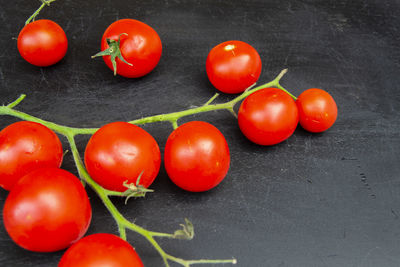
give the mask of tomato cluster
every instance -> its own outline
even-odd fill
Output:
[[[306,130],[312,132],[323,132],[330,128],[336,120],[337,116],[337,107],[335,102],[331,95],[325,91],[320,89],[312,88],[305,91],[295,100],[287,93],[277,88],[265,88],[255,92],[250,95],[242,102],[238,114],[238,121],[240,129],[249,140],[260,145],[275,145],[285,140],[291,136],[299,123]],[[206,69],[209,80],[215,88],[222,92],[232,94],[243,92],[257,81],[260,75],[262,67],[260,56],[252,46],[244,42],[232,40],[222,43],[212,48],[208,55],[206,62]]]
[[[32,251],[48,252],[69,248],[60,261],[59,267],[112,265],[117,266],[144,266],[132,246],[120,238],[109,234],[95,234],[82,238],[90,225],[92,212],[87,194],[79,179],[72,174],[60,168],[63,156],[62,145],[57,135],[50,129],[39,123],[23,121],[11,125],[0,131],[0,186],[10,191],[3,209],[3,221],[8,234],[19,246]],[[238,113],[238,124],[240,129],[249,140],[260,145],[275,145],[287,139],[293,134],[299,123],[306,130],[312,132],[324,132],[333,125],[338,114],[335,100],[325,91],[314,88],[304,91],[297,99],[279,88],[262,88],[248,95],[241,104]],[[126,122],[114,122],[103,126],[92,135],[85,149],[84,162],[86,169],[92,179],[106,190],[125,192],[131,184],[148,188],[157,176],[161,165],[161,153],[156,140],[142,128]],[[167,173],[173,183],[185,190],[193,192],[207,191],[218,185],[226,177],[230,164],[230,154],[228,144],[222,133],[213,125],[200,121],[191,121],[176,128],[167,139],[163,159]],[[112,23],[105,31],[101,41],[101,52],[95,56],[102,56],[108,67],[121,76],[132,78],[140,77],[152,71],[160,60],[162,49],[161,39],[153,28],[137,20],[125,19]],[[224,93],[234,94],[243,92],[259,79],[262,67],[261,59],[255,48],[245,42],[233,40],[222,43],[211,49],[206,60],[206,72],[212,85]],[[50,20],[39,20],[25,25],[18,38],[18,49],[23,58],[33,65],[46,66],[54,64],[63,58],[67,50],[67,38],[61,27]]]
[[[275,145],[289,138],[294,132],[299,122],[306,131],[317,133],[325,131],[333,125],[337,117],[337,106],[331,95],[325,91],[320,89],[312,88],[305,91],[294,101],[288,94],[281,90],[276,88],[266,88],[255,92],[248,96],[242,103],[239,110],[238,117],[239,126],[244,135],[254,143],[262,145]]]
[[[102,52],[96,54],[103,56],[104,61],[109,68],[120,75],[129,78],[136,78],[144,76],[153,70],[160,60],[162,52],[162,44],[159,36],[153,28],[146,24],[137,20],[131,19],[121,19],[111,24],[105,31],[101,40],[101,46]],[[49,66],[57,63],[65,56],[68,46],[68,41],[65,33],[61,27],[53,21],[45,19],[41,19],[27,24],[21,31],[18,37],[18,50],[21,56],[28,62],[34,65],[42,67]]]

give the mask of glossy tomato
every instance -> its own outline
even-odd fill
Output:
[[[167,173],[170,178],[176,185],[185,190],[195,192],[206,191],[218,185],[225,177],[228,171],[230,163],[230,155],[228,145],[225,138],[219,130],[209,123],[198,121],[191,121],[180,126],[170,134],[167,140],[164,153],[164,161]]]
[[[83,238],[69,248],[64,254],[59,262],[58,267],[96,267],[94,266],[103,267],[143,267],[143,263],[134,249],[130,244],[119,237],[111,234],[100,233],[87,236]]]
[[[238,117],[239,126],[244,135],[251,141],[257,144],[264,145],[272,145],[280,143],[290,137],[296,129],[299,120],[298,111],[295,102],[288,94],[281,90],[276,88],[266,88],[257,91],[246,97],[239,108]]]
[[[10,192],[6,199],[3,211],[3,220],[5,228],[12,239],[20,246],[28,250],[40,252],[49,252],[61,250],[66,248],[79,239],[86,233],[91,220],[91,208],[89,200],[85,190],[80,180],[72,174],[64,170],[57,168],[41,168],[33,171],[21,178]]]
[[[156,177],[160,168],[161,158],[159,147],[156,141],[151,135],[141,128],[135,125],[124,122],[113,122],[102,127],[91,137],[86,147],[84,159],[87,170],[93,179],[102,186],[107,189],[121,192],[127,189],[123,184],[125,181],[136,184],[137,179],[141,174],[140,184],[147,188],[149,187]]]
[[[0,133],[0,186],[9,191],[19,179],[26,174],[35,169],[43,167],[60,167],[63,155],[62,145],[57,135],[44,125],[38,123],[25,121],[21,121],[12,124],[3,129]]]
[[[37,20],[26,25],[19,34],[17,43],[19,52],[26,61],[34,65],[42,67],[52,65],[60,61],[66,54],[68,46],[68,41],[65,33],[59,25],[53,21],[45,19]]]
[[[122,76],[129,78],[135,78],[143,76],[147,74],[153,70],[159,62],[162,52],[162,44],[159,36],[153,28],[146,24],[137,20],[131,19],[121,19],[111,24],[104,33],[101,42],[101,50],[103,51],[109,48],[107,41],[109,39],[117,41],[120,37],[120,49],[122,56],[131,66],[123,62],[118,57],[116,60],[117,73]],[[110,56],[103,56],[104,61],[112,71],[113,67]]]
[[[256,50],[250,45],[241,41],[228,41],[215,46],[209,53],[206,62],[206,69],[209,80],[217,89],[225,93],[229,93],[233,94],[242,92],[257,81],[261,73],[262,65],[260,57]]]
[[[325,91],[321,89],[316,88],[312,88],[307,90],[300,94],[296,101],[297,106],[299,111],[299,121],[301,126],[306,130],[312,132],[321,132],[325,131],[331,127],[335,123],[337,116],[337,107],[336,103],[331,95]]]

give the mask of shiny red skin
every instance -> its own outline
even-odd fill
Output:
[[[225,177],[228,171],[230,163],[230,152],[225,138],[217,128],[208,123],[200,121],[191,121],[180,126],[171,133],[167,140],[164,153],[164,161],[167,173],[171,180],[179,187],[185,190],[193,192],[200,192],[210,190],[219,184]]]
[[[0,133],[0,186],[7,190],[11,190],[20,178],[31,171],[43,167],[60,167],[63,156],[63,151],[61,142],[57,135],[51,130],[45,126],[35,122],[21,121],[12,124],[3,129]]]
[[[43,67],[52,65],[60,61],[66,54],[68,47],[68,42],[67,37],[63,29],[58,24],[53,21],[45,19],[41,19],[30,23],[25,26],[24,27],[19,34],[17,44],[18,50],[22,57],[28,62],[33,65]]]
[[[87,236],[83,238],[69,248],[64,254],[59,262],[58,267],[134,267],[142,267],[144,266],[140,258],[134,249],[130,244],[119,237],[111,234],[103,233],[98,233]]]
[[[209,53],[206,62],[206,70],[209,80],[214,86],[214,87],[223,92],[233,94],[242,92],[256,82],[261,74],[262,64],[259,54],[252,46],[244,42],[235,40],[224,42],[214,47]]]
[[[336,121],[338,112],[336,103],[332,96],[324,90],[316,88],[312,88],[307,90],[300,94],[296,101],[297,106],[299,111],[299,121],[301,126],[307,131],[316,133],[325,131],[331,127]]]
[[[266,88],[257,91],[246,97],[239,108],[238,117],[239,126],[243,134],[251,141],[260,145],[275,145],[285,140],[291,136],[297,127],[299,118],[297,107],[294,100],[285,92],[276,88]]]
[[[121,40],[120,45],[120,50],[122,55],[125,60],[133,65],[133,67],[116,58],[117,68],[117,74],[129,78],[136,78],[144,76],[153,70],[157,65],[161,57],[162,51],[162,45],[160,37],[154,29],[145,23],[132,19],[121,19],[111,24],[104,33],[101,42],[101,50],[103,51],[109,47],[106,40],[107,38],[112,39],[117,41],[119,35]],[[113,68],[110,56],[103,56],[103,58],[108,67],[113,71]],[[123,33],[128,35],[120,35]]]
[[[91,137],[86,147],[84,159],[87,170],[92,178],[103,187],[107,189],[121,192],[127,189],[123,184],[125,181],[136,184],[137,179],[141,173],[140,184],[147,188],[150,186],[158,174],[161,162],[161,157],[159,147],[155,139],[147,132],[138,126],[125,122],[113,122],[102,127]]]
[[[33,171],[23,177],[18,182],[10,192],[5,202],[3,212],[3,219],[4,225],[8,233],[15,243],[24,248],[31,251],[42,252],[51,252],[61,250],[66,248],[81,238],[86,232],[90,224],[92,212],[90,203],[86,192],[80,180],[72,174],[64,170],[57,168],[41,168]]]

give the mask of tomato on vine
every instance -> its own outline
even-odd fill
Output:
[[[218,185],[225,177],[228,171],[230,163],[230,155],[228,145],[225,138],[217,128],[208,123],[200,121],[191,121],[180,126],[170,134],[167,140],[164,153],[164,161],[167,173],[170,178],[176,185],[185,190],[195,192],[207,191]]]
[[[101,127],[90,139],[86,147],[84,158],[85,164],[88,172],[95,181],[106,189],[123,192],[128,189],[123,183],[132,183],[136,185],[140,175],[139,184],[145,187],[149,187],[158,174],[161,162],[161,157],[159,147],[155,139],[147,132],[138,126],[125,122],[114,122]]]
[[[43,167],[60,167],[63,156],[63,151],[61,142],[57,135],[47,127],[39,123],[26,121],[21,121],[12,124],[3,129],[0,133],[0,186],[7,190],[11,189],[21,177],[33,170]]]
[[[86,192],[80,180],[72,174],[64,170],[57,168],[40,168],[29,173],[19,180],[10,192],[5,202],[3,212],[3,219],[4,225],[8,233],[15,243],[24,248],[31,251],[42,252],[51,252],[61,250],[66,248],[81,238],[86,232],[90,224],[92,212],[90,203]]]
[[[58,24],[53,21],[45,19],[42,19],[26,24],[19,34],[17,44],[18,50],[22,57],[28,62],[33,65],[43,67],[52,65],[60,61],[66,54],[68,46],[68,41],[65,32]]]
[[[310,132],[321,132],[325,131],[331,127],[335,123],[337,116],[337,107],[336,103],[331,95],[327,92],[321,89],[315,88],[305,90],[297,99],[296,102],[299,112],[299,121],[301,126],[306,130]]]
[[[240,129],[249,140],[257,144],[264,145],[275,145],[285,140],[291,136],[297,127],[299,119],[298,110],[294,101],[286,92],[276,88],[266,88],[255,92],[248,96],[242,103],[239,109],[238,116],[238,121]]]
[[[159,62],[162,52],[162,44],[159,36],[153,28],[146,24],[137,20],[131,19],[121,19],[111,24],[104,33],[101,40],[101,50],[103,50],[92,57],[102,56],[107,66],[114,71],[114,75],[118,74],[124,77],[131,78],[136,78],[144,76],[153,70]]]
[[[133,247],[130,244],[119,237],[111,234],[103,233],[98,233],[87,236],[81,239],[67,250],[62,257],[57,267],[88,267],[101,266],[124,267],[128,266],[133,267],[142,267],[144,266],[140,258]]]
[[[212,48],[208,55],[206,62],[206,70],[209,80],[214,86],[214,87],[223,92],[233,94],[243,92],[257,81],[261,73],[262,65],[260,57],[257,51],[250,45],[244,42],[234,40],[230,41],[224,42]]]

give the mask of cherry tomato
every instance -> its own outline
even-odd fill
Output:
[[[26,25],[19,34],[17,44],[19,52],[24,59],[31,64],[42,67],[53,65],[61,60],[66,54],[68,46],[68,41],[65,33],[59,25],[53,21],[45,19],[37,20]]]
[[[179,187],[185,190],[195,192],[206,191],[218,185],[225,177],[228,171],[230,163],[230,155],[228,145],[225,138],[219,130],[209,123],[198,121],[191,121],[180,126],[170,134],[167,140],[164,153],[164,159],[166,170],[171,180]]]
[[[39,252],[51,252],[61,250],[66,248],[79,239],[86,233],[91,220],[91,206],[86,192],[80,180],[72,174],[64,170],[57,168],[41,168],[33,171],[21,178],[10,192],[5,202],[3,213],[3,220],[5,228],[12,239],[20,246],[28,250]]]
[[[266,88],[257,91],[248,96],[242,103],[239,109],[238,116],[239,127],[245,136],[251,141],[257,144],[264,145],[272,145],[280,143],[290,137],[296,129],[298,122],[298,111],[295,102],[288,94],[281,90],[276,88]]]
[[[101,42],[101,49],[102,51],[108,48],[107,38],[117,41],[120,37],[120,49],[122,56],[131,66],[123,62],[118,58],[116,58],[117,73],[122,76],[129,78],[136,78],[146,75],[154,69],[158,63],[160,59],[162,51],[162,44],[159,36],[153,28],[146,24],[137,20],[131,19],[121,19],[111,24],[104,33]],[[113,68],[110,56],[103,56],[104,61],[111,70],[113,70]]]
[[[214,87],[223,92],[233,94],[242,92],[257,81],[261,73],[262,65],[260,57],[256,50],[250,45],[241,41],[228,41],[215,46],[209,53],[206,62],[206,69],[209,80],[214,86]]]
[[[7,190],[11,189],[21,177],[35,169],[48,166],[51,167],[60,167],[63,155],[62,145],[57,135],[47,127],[38,123],[25,121],[21,121],[10,125],[3,129],[0,133],[0,186]]]
[[[86,147],[84,159],[87,170],[93,179],[102,186],[107,189],[121,192],[127,189],[123,184],[125,181],[136,184],[138,178],[141,174],[140,184],[147,188],[149,187],[156,177],[160,168],[161,158],[159,147],[156,141],[151,135],[141,128],[135,125],[124,122],[113,122],[102,127],[91,137]]]
[[[331,127],[335,123],[337,116],[337,106],[334,100],[330,94],[323,90],[315,88],[312,88],[305,91],[297,98],[296,102],[299,112],[299,121],[301,126],[306,130],[312,132],[321,132],[325,131]]]
[[[58,267],[93,267],[97,266],[112,267],[144,267],[143,263],[134,249],[130,244],[119,237],[111,234],[99,233],[87,236],[83,238],[69,248],[64,254],[59,262]]]

